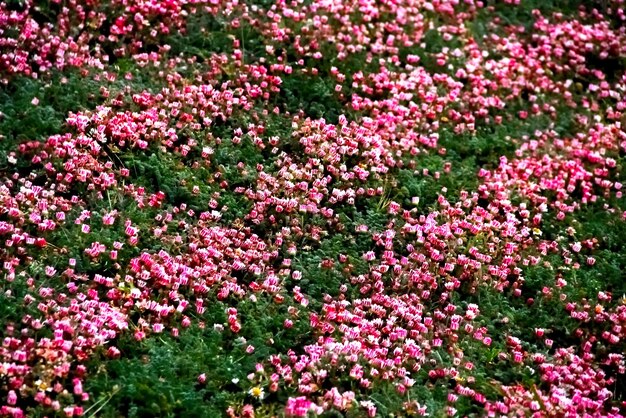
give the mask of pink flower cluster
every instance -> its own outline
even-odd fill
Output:
[[[81,415],[90,397],[83,389],[89,358],[122,356],[115,339],[128,332],[138,341],[166,331],[176,337],[195,321],[203,327],[206,309],[224,308],[225,322],[213,326],[233,336],[246,327],[238,303],[265,297],[279,305],[288,302],[285,331],[305,320],[311,331],[311,341],[268,357],[250,377],[256,394],[285,392],[284,414],[297,417],[334,410],[376,416],[378,408],[368,395],[375,388],[392,387],[401,398],[405,413],[422,416],[431,413],[421,400],[408,397],[417,384],[448,388],[445,414],[454,416],[462,398],[493,416],[620,416],[611,391],[626,370],[621,345],[626,337],[626,304],[603,290],[594,300],[571,300],[568,281],[555,269],[553,282],[543,284],[542,298],[556,301],[579,326],[573,334],[581,343],[573,348],[550,338],[551,330],[537,329],[526,341],[516,336],[490,334],[479,305],[462,299],[483,289],[534,305],[525,291],[525,271],[559,256],[565,269],[596,264],[594,237],[578,240],[569,219],[586,205],[602,203],[608,212],[617,212],[614,202],[622,198],[619,158],[626,150],[623,122],[626,105],[626,74],[610,74],[610,64],[626,57],[626,29],[609,24],[609,15],[624,20],[617,1],[611,2],[611,12],[581,11],[577,19],[533,13],[534,32],[495,19],[488,24],[491,33],[478,40],[469,26],[485,6],[480,1],[351,1],[277,2],[269,7],[214,1],[72,1],[52,5],[55,15],[42,17],[34,1],[19,2],[19,8],[0,3],[0,73],[5,84],[18,74],[34,77],[69,67],[102,69],[99,107],[68,114],[65,130],[40,141],[25,141],[9,154],[8,162],[30,164],[30,171],[3,172],[0,187],[0,261],[5,284],[25,287],[25,296],[6,293],[27,315],[3,325],[0,371],[0,415],[22,417],[33,404],[70,416]],[[532,132],[506,138],[516,151],[477,170],[478,188],[441,193],[427,209],[408,206],[421,196],[402,199],[397,191],[399,170],[411,170],[416,178],[443,179],[455,170],[440,142],[443,133],[468,142],[502,125],[532,127]],[[264,52],[246,52],[244,40],[233,39],[231,52],[201,57],[172,57],[162,41],[171,32],[184,31],[189,17],[218,15],[228,29],[249,25],[263,41]],[[336,122],[307,116],[307,109],[286,113],[279,103],[286,79],[294,75],[312,80],[324,76],[334,84],[335,98],[346,106]],[[172,202],[165,191],[143,185],[125,161],[147,159],[152,154],[171,157],[174,168],[199,174],[176,184],[190,196],[206,198],[200,211],[188,203]],[[312,304],[304,280],[315,281],[318,272],[294,268],[297,259],[335,234],[354,235],[367,245],[359,254],[324,254],[317,269],[340,278],[341,283]],[[540,385],[495,383],[497,397],[476,383],[477,355],[487,352],[516,370],[526,367],[539,376]],[[117,87],[109,60],[126,55],[164,85],[158,92]],[[216,152],[250,147],[267,161],[250,165],[244,157],[227,168],[217,162]],[[235,220],[225,221],[233,195],[249,205]],[[572,110],[572,134],[560,127],[559,105]],[[375,213],[382,226],[353,221],[365,208]],[[227,410],[230,416],[255,416],[254,404]],[[564,232],[556,239],[544,238],[547,218]],[[445,161],[435,173],[425,168],[425,159],[436,155]],[[444,42],[433,51],[424,41],[431,30]],[[287,121],[290,132],[272,133],[276,117]],[[233,171],[244,180],[235,187],[228,183]],[[71,246],[59,244],[61,232],[72,236]],[[359,71],[346,71],[352,61],[360,62]],[[202,69],[189,76],[187,65]],[[205,384],[209,376],[201,373],[197,382]]]
[[[52,69],[61,70],[68,67],[84,69],[91,67],[103,69],[113,60],[122,56],[145,54],[149,46],[160,48],[161,39],[167,35],[185,31],[188,16],[201,10],[212,15],[231,14],[237,3],[199,0],[169,0],[165,1],[143,0],[86,1],[76,0],[65,2],[54,0],[48,4],[48,10],[42,10],[42,5],[32,0],[15,2],[3,2],[0,6],[0,70],[3,84],[7,83],[10,75],[22,74],[36,78]]]

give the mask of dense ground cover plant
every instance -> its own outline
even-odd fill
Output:
[[[0,334],[0,416],[231,416],[621,416],[625,414],[626,285],[623,278],[626,213],[623,192],[626,145],[626,18],[623,1],[250,1],[190,0],[156,1],[13,0],[0,2]]]

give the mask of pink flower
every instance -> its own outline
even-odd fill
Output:
[[[309,411],[316,413],[320,413],[321,409],[311,401],[306,398],[307,397],[302,396],[297,398],[289,398],[286,405],[285,414],[289,417],[306,417]]]
[[[14,390],[10,390],[8,394],[7,401],[8,404],[11,405],[15,405],[17,402],[17,396],[15,391]]]

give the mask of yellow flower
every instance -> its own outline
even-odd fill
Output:
[[[44,382],[41,380],[37,380],[35,383],[36,387],[37,387],[41,390],[46,390],[49,388],[46,382]]]
[[[264,391],[261,387],[255,386],[249,390],[249,394],[254,397],[258,399],[263,399],[264,395]]]

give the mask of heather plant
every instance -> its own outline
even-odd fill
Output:
[[[400,1],[396,2],[242,1],[0,1],[0,269],[0,416],[208,417],[401,416],[624,416],[626,295],[623,277],[626,208],[623,201],[626,107],[626,34],[623,1]]]

